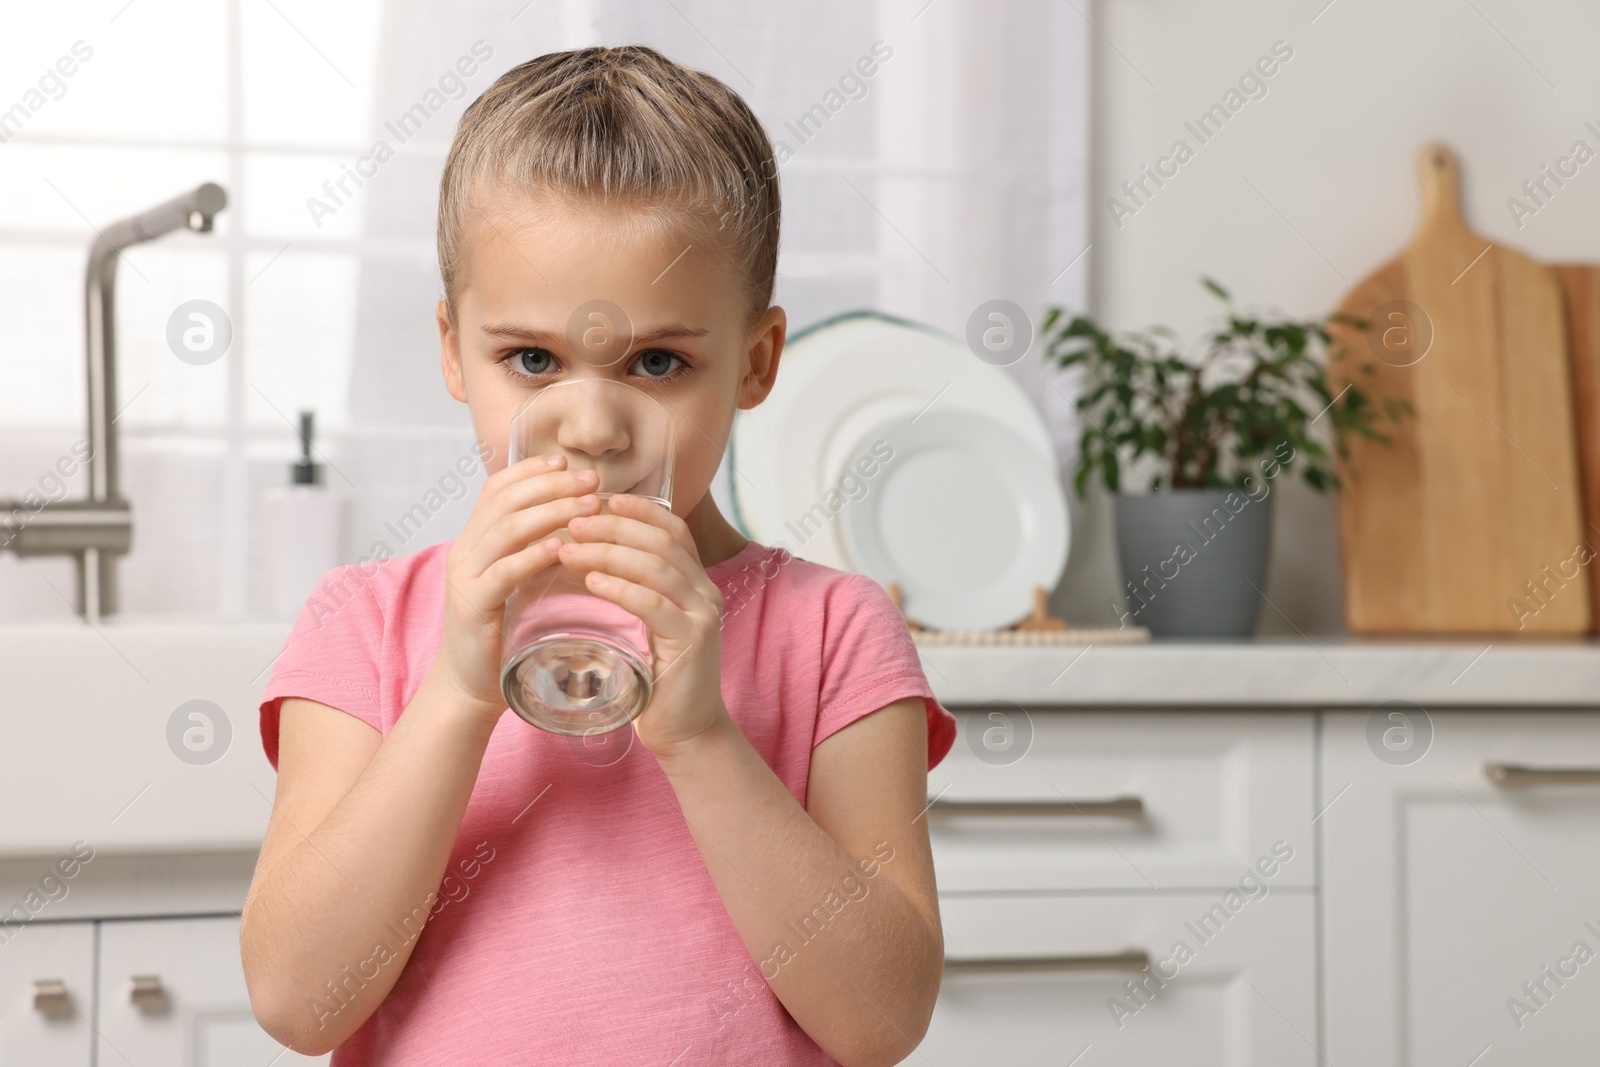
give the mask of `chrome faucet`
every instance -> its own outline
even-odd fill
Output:
[[[227,205],[227,195],[219,185],[207,183],[142,213],[107,226],[90,245],[85,288],[87,376],[88,494],[84,500],[48,501],[35,508],[19,501],[0,501],[0,549],[8,548],[19,556],[70,555],[77,560],[77,610],[90,623],[117,612],[115,557],[131,550],[131,507],[119,492],[115,365],[114,302],[116,267],[121,250],[181,228],[211,233],[215,215]]]

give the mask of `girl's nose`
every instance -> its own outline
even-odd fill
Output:
[[[630,419],[625,385],[601,380],[585,380],[561,384],[547,398],[553,402],[557,444],[568,453],[583,453],[593,457],[614,456],[626,451],[631,444]]]
[[[622,453],[629,447],[630,439],[626,419],[616,412],[607,410],[603,404],[584,404],[577,410],[565,412],[558,429],[557,440],[562,450],[587,454],[593,457],[612,456]]]

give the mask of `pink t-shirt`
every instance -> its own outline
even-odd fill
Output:
[[[338,993],[378,974],[392,948],[421,937],[387,999],[333,1055],[334,1067],[428,1065],[447,1063],[831,1065],[835,1063],[788,1015],[735,930],[659,764],[628,727],[587,742],[538,730],[507,710],[493,733],[427,925],[397,917],[369,958],[353,962],[306,1011],[321,1018],[341,1008]],[[733,557],[706,569],[723,593],[722,694],[733,720],[801,805],[805,805],[812,746],[863,716],[903,697],[923,696],[927,712],[930,770],[951,750],[957,722],[932,694],[905,623],[884,589],[866,577],[841,572],[752,541]],[[289,695],[312,699],[354,715],[387,735],[433,664],[442,636],[447,541],[408,556],[329,571],[297,619],[260,701],[261,733],[267,757],[277,767],[279,703]]]

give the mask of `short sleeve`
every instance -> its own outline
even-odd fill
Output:
[[[379,678],[384,631],[383,615],[369,581],[358,564],[347,564],[326,572],[306,602],[276,660],[260,701],[260,728],[264,750],[271,765],[277,769],[281,703],[286,696],[309,699],[346,712],[383,732]]]
[[[869,577],[854,574],[830,587],[825,608],[819,709],[813,747],[849,724],[893,702],[913,695],[924,698],[928,728],[928,768],[933,769],[950,751],[956,735],[956,719],[936,698],[922,670],[920,658],[904,618],[884,589]]]

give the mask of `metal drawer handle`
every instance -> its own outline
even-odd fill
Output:
[[[143,1011],[160,1011],[166,1007],[167,993],[159,975],[133,975],[131,980],[130,1003]]]
[[[1104,954],[1088,954],[1042,957],[979,957],[959,958],[945,957],[944,968],[947,973],[1001,973],[1063,971],[1139,971],[1148,967],[1150,960],[1148,953],[1141,949],[1128,949],[1118,953]]]
[[[46,1014],[58,1014],[70,1009],[70,1003],[64,979],[44,979],[33,981],[33,1005],[36,1010]]]
[[[1498,785],[1510,788],[1546,784],[1600,784],[1600,768],[1568,767],[1534,767],[1525,765],[1489,761],[1484,763],[1484,772],[1489,779]]]
[[[955,815],[1052,815],[1101,816],[1132,819],[1142,819],[1145,813],[1143,799],[1137,796],[1120,796],[1104,799],[1065,800],[1061,799],[1017,800],[947,800],[936,798],[931,801],[930,812],[934,814]]]

